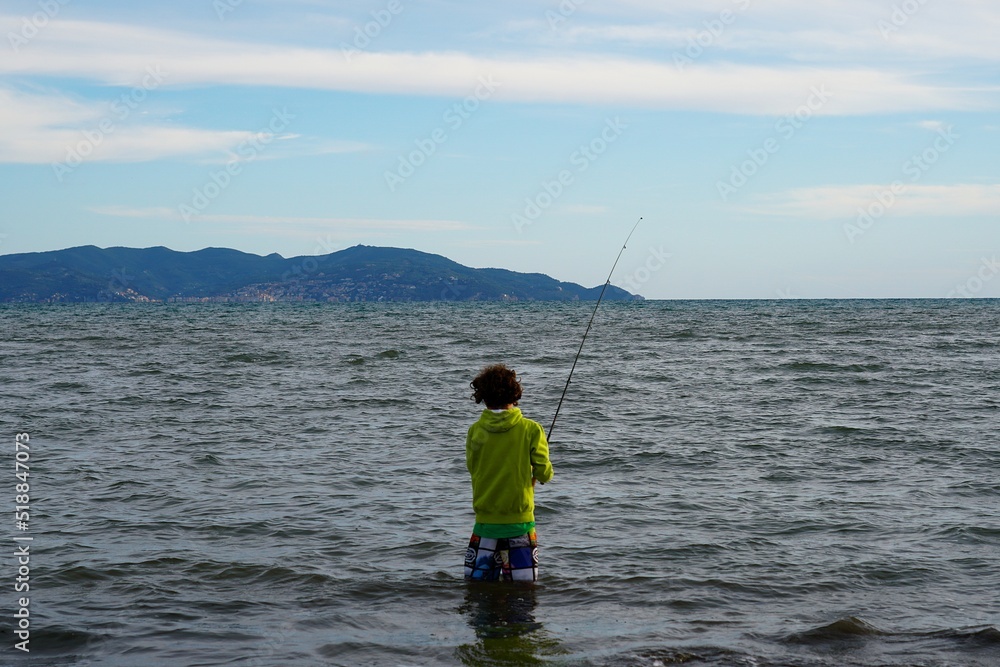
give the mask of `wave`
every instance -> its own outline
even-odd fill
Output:
[[[907,643],[916,646],[927,642],[937,643],[943,640],[953,645],[955,649],[961,648],[971,652],[983,649],[990,651],[1000,648],[1000,630],[995,626],[983,626],[967,628],[955,628],[929,632],[911,631],[893,632],[882,629],[859,617],[849,616],[824,625],[787,635],[783,639],[783,643],[821,645],[840,642],[851,642],[882,639],[895,644]]]
[[[87,389],[90,387],[83,383],[71,381],[60,381],[49,385],[47,388],[54,390],[70,390]]]
[[[144,581],[148,586],[160,576],[171,578],[194,579],[201,582],[239,582],[249,585],[257,583],[276,583],[308,587],[336,581],[331,575],[281,565],[215,561],[201,561],[172,556],[164,556],[136,562],[119,562],[112,565],[80,564],[46,576],[43,585],[54,587],[60,585],[76,586],[100,582],[113,582],[122,586],[134,585],[135,581]]]
[[[73,654],[94,648],[95,644],[108,640],[113,636],[112,632],[104,633],[61,625],[49,625],[43,622],[31,630],[30,643],[31,655],[44,657],[56,655],[68,658]],[[73,662],[61,661],[60,664],[77,664]],[[90,664],[85,661],[78,664]]]
[[[848,640],[855,640],[860,638],[884,636],[889,634],[859,617],[849,616],[824,625],[787,635],[784,639],[785,643],[806,644],[818,644]]]
[[[244,352],[226,356],[223,360],[228,363],[267,364],[284,363],[288,361],[288,357],[287,353],[279,352],[259,352],[255,353],[249,352]]]
[[[993,649],[1000,648],[1000,630],[995,626],[987,626],[978,628],[955,629],[932,633],[931,637],[947,639],[965,645],[969,648],[980,648]]]
[[[814,372],[818,371],[825,372],[872,373],[889,369],[888,364],[881,363],[859,364],[841,364],[829,362],[794,361],[782,364],[777,367],[795,371],[805,371]]]

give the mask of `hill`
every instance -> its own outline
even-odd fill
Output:
[[[439,255],[406,249],[358,245],[332,254],[284,258],[277,254],[261,256],[225,248],[209,248],[192,252],[177,252],[164,247],[136,248],[83,246],[55,251],[0,256],[0,302],[114,302],[343,301],[538,301],[595,300],[602,286],[591,288],[557,280],[541,273],[521,273],[498,268],[472,269]],[[616,300],[642,298],[610,285],[604,298]]]

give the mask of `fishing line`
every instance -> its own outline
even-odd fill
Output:
[[[615,269],[631,237],[642,218],[641,216],[635,224],[626,239],[612,267],[608,277],[601,291],[593,312],[582,339],[558,404],[551,424],[548,431],[546,438],[549,439],[568,389],[577,363],[594,320],[601,301],[610,282]]]

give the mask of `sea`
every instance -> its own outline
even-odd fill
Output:
[[[3,525],[0,530],[0,666],[251,667],[470,665],[836,667],[996,667],[1000,657],[1000,300],[984,300],[656,301],[601,303],[550,437],[554,479],[535,491],[541,579],[535,586],[465,583],[462,565],[474,519],[464,453],[465,433],[482,408],[470,400],[469,382],[486,363],[504,362],[519,373],[524,414],[549,429],[594,303],[86,304],[0,305],[0,418]]]

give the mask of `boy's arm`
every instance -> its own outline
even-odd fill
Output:
[[[470,426],[467,432],[466,441],[466,465],[468,472],[472,473],[473,438],[473,426]]]
[[[547,440],[544,431],[538,424],[537,433],[531,448],[530,457],[532,467],[533,479],[537,479],[538,482],[544,484],[552,479],[554,472],[549,457]]]

